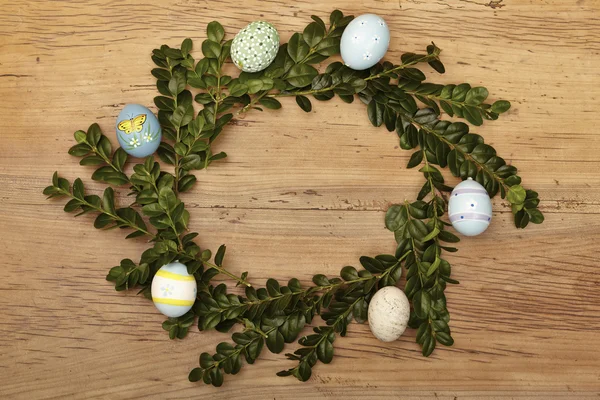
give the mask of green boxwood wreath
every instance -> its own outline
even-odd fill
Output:
[[[191,56],[192,40],[186,38],[178,49],[164,45],[153,51],[152,59],[158,68],[152,70],[161,96],[154,98],[164,137],[157,153],[163,163],[174,166],[173,173],[164,170],[152,156],[135,165],[130,177],[123,171],[129,156],[119,147],[113,154],[111,143],[95,123],[86,132],[75,131],[76,144],[68,152],[81,158],[80,165],[100,165],[91,178],[115,186],[129,186],[135,201],[126,207],[116,208],[113,188],[107,187],[102,197],[86,194],[80,178],[71,183],[54,173],[52,184],[43,191],[50,197],[69,197],[65,212],[98,213],[94,226],[100,229],[118,227],[131,231],[127,238],[146,236],[154,245],[142,254],[139,264],[127,258],[111,269],[107,277],[119,291],[134,288],[149,299],[151,279],[160,267],[178,258],[197,279],[199,294],[192,310],[180,318],[169,318],[162,324],[171,339],[183,338],[197,319],[198,329],[227,332],[236,324],[243,330],[232,334],[232,342],[219,343],[215,353],[202,353],[199,366],[190,371],[189,380],[221,386],[224,374],[236,374],[242,366],[242,358],[250,365],[258,358],[265,344],[271,352],[280,353],[287,343],[293,343],[317,314],[326,322],[298,340],[300,347],[292,354],[285,354],[295,365],[277,374],[307,381],[316,362],[328,363],[333,359],[336,335],[345,336],[349,321],[366,322],[368,302],[379,287],[396,284],[406,269],[405,291],[412,304],[409,326],[417,330],[416,340],[428,357],[438,344],[453,345],[444,291],[448,283],[457,284],[451,277],[451,266],[442,253],[458,251],[451,245],[460,239],[445,228],[450,225],[443,218],[447,205],[447,194],[452,188],[446,185],[439,168],[447,167],[453,175],[465,179],[471,176],[485,187],[491,197],[499,193],[510,202],[516,228],[543,221],[537,193],[523,188],[515,167],[507,164],[481,136],[470,132],[468,124],[441,120],[441,111],[477,126],[488,120],[494,120],[511,107],[505,99],[486,104],[488,90],[466,84],[442,85],[425,82],[425,75],[415,66],[426,63],[439,73],[446,72],[439,58],[440,49],[431,43],[424,54],[405,53],[398,64],[386,61],[366,71],[355,71],[335,61],[321,73],[313,66],[339,53],[340,36],[353,17],[336,10],[330,14],[329,25],[315,15],[302,33],[296,33],[281,47],[275,60],[264,72],[242,73],[236,78],[223,74],[222,65],[229,59],[232,40],[225,41],[223,27],[217,22],[210,22],[202,48],[203,58],[197,61]],[[298,105],[308,113],[313,107],[308,95],[323,102],[336,96],[348,104],[357,98],[367,105],[367,116],[373,125],[398,134],[401,149],[413,151],[407,168],[419,167],[425,181],[414,202],[390,206],[385,217],[386,227],[394,233],[397,244],[394,253],[360,257],[361,268],[343,267],[338,278],[315,274],[312,286],[304,286],[294,277],[285,286],[270,278],[264,287],[256,288],[248,282],[246,272],[238,277],[223,267],[224,245],[214,255],[192,242],[198,233],[188,233],[189,214],[179,197],[197,182],[192,171],[206,168],[213,162],[226,157],[226,153],[213,153],[212,146],[224,127],[237,115],[256,109],[280,109],[279,97],[294,96]],[[221,272],[246,289],[244,296],[228,293],[226,284],[211,285],[211,279]],[[204,106],[196,116],[193,107],[194,100]],[[195,88],[195,97],[187,87]]]

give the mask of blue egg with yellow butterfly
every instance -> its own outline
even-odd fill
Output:
[[[157,150],[161,141],[162,131],[158,120],[154,114],[147,108],[138,104],[127,104],[118,115],[116,123],[116,133],[119,144],[130,156],[142,158],[151,155]]]

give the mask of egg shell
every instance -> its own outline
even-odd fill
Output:
[[[390,34],[389,29],[383,18],[373,14],[364,14],[357,17],[352,21],[348,25],[343,32],[340,45],[341,56],[345,64],[349,67],[355,70],[365,70],[377,64],[384,56],[388,48],[390,41]]]
[[[272,63],[276,56],[279,48],[279,34],[273,25],[264,21],[256,21],[251,23],[244,28],[234,37],[231,48],[231,56],[232,60],[237,67],[246,72],[257,72],[265,69]]]
[[[195,301],[197,293],[197,284],[193,275],[188,274],[187,267],[183,264],[176,261],[160,268],[155,275],[152,282],[151,289],[152,299],[157,309],[163,314],[168,317],[180,317],[191,309]]]
[[[458,184],[454,189],[451,194],[448,206],[448,213],[450,221],[455,229],[460,233],[466,236],[474,236],[483,233],[488,227],[491,221],[492,215],[492,205],[491,200],[486,190],[482,185],[470,178]]]
[[[131,156],[141,158],[151,155],[157,150],[160,144],[162,136],[162,132],[160,124],[155,115],[147,108],[138,104],[127,104],[118,115],[115,127],[117,139],[121,147]],[[131,129],[128,134],[126,129],[120,129],[119,126],[123,121],[129,121],[129,125]],[[145,116],[145,118],[137,118],[141,116]],[[138,132],[136,128],[140,128]]]
[[[389,342],[397,340],[403,334],[406,329],[410,315],[410,306],[408,298],[402,290],[394,286],[388,286],[377,291],[370,302],[368,310],[368,319],[370,328],[374,336],[378,339],[384,342]]]

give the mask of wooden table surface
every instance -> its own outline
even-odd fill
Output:
[[[0,9],[0,251],[3,277],[0,281],[0,398],[12,398],[245,398],[264,399],[339,397],[473,399],[596,397],[600,395],[600,158],[600,134],[596,117],[600,96],[600,2],[592,0],[521,1],[457,0],[419,1],[194,1],[2,1]],[[188,382],[187,373],[198,363],[198,356],[230,336],[194,329],[184,341],[170,341],[160,325],[164,319],[149,302],[133,293],[117,293],[104,277],[124,257],[136,259],[147,246],[143,239],[124,241],[122,232],[94,230],[92,215],[75,219],[62,211],[64,201],[46,201],[41,193],[55,170],[71,180],[80,175],[94,194],[105,186],[89,179],[94,167],[82,167],[66,152],[73,143],[72,133],[97,121],[114,143],[114,120],[124,103],[152,104],[155,91],[150,51],[164,42],[176,46],[187,36],[199,43],[205,38],[205,24],[218,18],[231,36],[249,22],[263,17],[275,24],[284,40],[310,22],[311,13],[326,18],[336,6],[348,14],[374,12],[387,18],[393,38],[387,59],[397,60],[403,51],[421,51],[432,40],[441,48],[447,73],[442,77],[425,68],[434,81],[486,85],[493,99],[506,98],[514,105],[508,114],[475,130],[519,168],[526,186],[539,191],[546,222],[516,231],[506,202],[494,198],[494,221],[485,235],[460,242],[460,252],[448,256],[459,284],[447,290],[455,346],[437,349],[429,359],[421,357],[411,329],[395,343],[384,344],[373,338],[367,325],[351,325],[348,336],[335,342],[336,356],[330,365],[318,365],[308,383],[274,376],[291,363],[265,350],[255,365],[246,367],[218,389]],[[411,153],[399,149],[396,135],[370,126],[362,103],[347,105],[337,100],[315,104],[313,113],[304,114],[291,99],[283,99],[283,110],[251,113],[229,124],[214,147],[230,157],[197,174],[200,183],[182,197],[191,210],[191,230],[200,232],[199,245],[215,250],[222,242],[228,245],[227,265],[234,273],[250,270],[250,280],[260,287],[268,276],[284,280],[294,276],[306,282],[319,271],[335,276],[343,265],[358,264],[358,257],[394,251],[393,237],[383,226],[383,216],[389,204],[415,198],[423,177],[404,168]],[[124,192],[116,200],[125,205]]]

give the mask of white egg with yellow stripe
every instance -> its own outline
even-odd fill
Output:
[[[159,268],[153,279],[151,288],[152,300],[159,311],[167,317],[178,317],[183,315],[191,309],[195,301],[197,294],[197,284],[194,276],[189,274],[185,265],[176,261]]]

